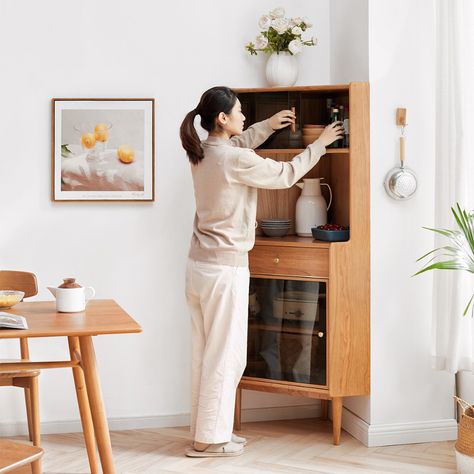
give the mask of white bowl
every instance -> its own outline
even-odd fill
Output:
[[[25,293],[21,291],[11,290],[0,290],[0,309],[6,309],[10,308],[20,302],[23,298]]]

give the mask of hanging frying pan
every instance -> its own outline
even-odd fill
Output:
[[[384,184],[386,191],[391,198],[398,200],[406,200],[411,198],[414,194],[417,188],[417,180],[414,172],[404,165],[405,157],[405,138],[402,133],[400,140],[400,166],[390,170],[386,176]]]

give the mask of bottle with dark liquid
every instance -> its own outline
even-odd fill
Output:
[[[337,107],[333,107],[331,108],[330,117],[330,123],[341,121],[340,113],[340,109]],[[329,148],[337,148],[341,147],[341,139],[334,141],[330,146],[329,144]]]

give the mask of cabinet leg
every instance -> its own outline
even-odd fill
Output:
[[[336,397],[332,399],[332,408],[333,430],[333,445],[340,445],[340,440],[342,421],[342,397]]]
[[[234,419],[234,430],[239,431],[241,430],[241,405],[242,389],[238,388],[237,387],[236,394],[235,404]]]
[[[320,401],[321,403],[321,419],[326,420],[328,419],[328,400],[321,399]]]

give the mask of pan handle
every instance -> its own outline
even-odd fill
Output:
[[[400,156],[401,168],[405,167],[404,166],[405,156],[405,138],[404,136],[400,136]]]

